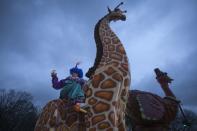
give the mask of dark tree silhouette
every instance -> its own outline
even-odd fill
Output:
[[[37,108],[33,105],[32,100],[33,99],[32,95],[26,92],[24,92],[12,90],[7,91],[3,89],[1,89],[0,92],[0,131],[33,131],[38,115]]]
[[[180,111],[178,113],[175,120],[171,123],[170,130],[171,131],[197,131],[197,114],[190,110],[188,110],[184,109],[184,113],[186,117],[186,120],[183,116]]]

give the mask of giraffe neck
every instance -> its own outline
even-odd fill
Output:
[[[94,66],[90,68],[86,75],[89,79],[95,72],[98,68],[103,66],[113,61],[113,62],[117,64],[124,63],[128,64],[128,59],[126,55],[125,51],[121,42],[114,32],[111,29],[109,25],[111,20],[108,19],[107,14],[106,16],[99,20],[100,21],[96,24],[94,34],[97,50],[96,58],[94,64]]]
[[[86,102],[89,106],[89,113],[90,119],[87,127],[88,131],[104,130],[104,129],[116,131],[118,130],[125,131],[124,112],[125,112],[127,96],[128,96],[128,89],[130,85],[130,72],[126,54],[122,44],[114,32],[110,29],[109,25],[109,21],[107,17],[103,17],[97,24],[95,28],[95,39],[97,47],[97,52],[96,59],[94,65],[88,72],[91,77],[87,84],[88,88],[86,92]]]
[[[176,97],[175,96],[173,92],[172,92],[170,88],[168,83],[164,83],[166,84],[161,84],[161,88],[162,88],[166,96]]]

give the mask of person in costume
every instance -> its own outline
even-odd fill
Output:
[[[59,81],[57,75],[57,74],[54,69],[51,74],[52,78],[52,85],[54,89],[61,89],[60,94],[60,99],[64,99],[68,100],[71,105],[73,105],[77,108],[80,108],[78,107],[85,104],[81,104],[85,102],[85,97],[83,89],[84,83],[85,85],[85,80],[83,78],[83,73],[82,69],[78,68],[79,63],[77,63],[76,66],[70,69],[70,76],[69,76],[66,78]]]

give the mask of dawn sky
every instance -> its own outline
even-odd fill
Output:
[[[59,77],[63,79],[69,75],[69,69],[74,66],[77,61],[82,61],[80,67],[84,69],[84,74],[93,65],[96,53],[96,49],[94,39],[94,27],[98,20],[107,13],[107,6],[113,8],[122,1],[114,0],[88,0],[84,1],[74,0],[0,0],[0,53],[1,63],[0,70],[1,74],[0,81],[1,84],[0,89],[13,89],[26,91],[31,93],[34,97],[34,102],[38,105],[42,106],[50,100],[55,99],[59,97],[59,91],[52,88],[50,73],[52,69],[56,69]],[[111,22],[111,27],[118,36],[124,45],[130,62],[132,79],[131,84],[131,89],[136,89],[149,91],[164,97],[164,94],[155,79],[154,68],[158,67],[162,70],[167,72],[174,80],[170,87],[177,97],[183,102],[184,106],[197,111],[196,93],[197,87],[197,19],[197,0],[124,0],[124,5],[119,8],[127,11],[126,15],[128,20],[124,21]]]

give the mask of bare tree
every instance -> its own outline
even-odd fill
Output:
[[[15,90],[10,90],[8,91],[1,89],[0,92],[0,130],[5,131],[33,131],[36,121],[38,116],[36,107],[33,105],[32,100],[33,99],[32,95],[26,92],[22,92],[20,91],[16,92]]]
[[[171,123],[170,130],[171,131],[197,131],[197,114],[190,110],[183,109],[185,110],[183,111],[185,116],[185,119],[181,112],[178,112],[178,113],[175,120]]]

